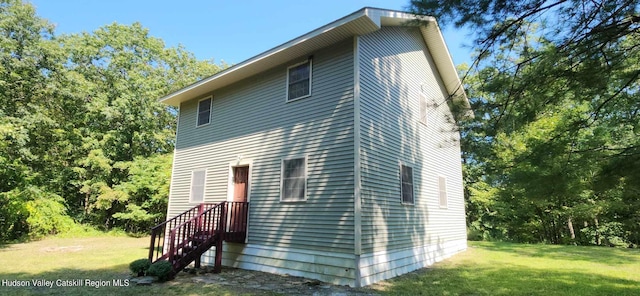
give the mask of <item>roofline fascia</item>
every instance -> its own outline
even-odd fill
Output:
[[[194,90],[215,80],[225,76],[230,75],[251,65],[264,60],[276,54],[341,26],[345,24],[363,17],[367,17],[376,27],[380,28],[385,25],[393,25],[398,26],[405,25],[413,21],[426,22],[427,25],[419,24],[415,26],[428,30],[435,30],[437,41],[435,45],[427,44],[428,48],[435,46],[440,48],[444,56],[440,55],[440,58],[445,58],[443,68],[438,67],[441,76],[443,72],[450,72],[450,75],[454,75],[455,86],[445,85],[450,96],[455,100],[461,100],[465,107],[470,110],[470,104],[467,96],[452,59],[450,52],[435,17],[423,15],[418,15],[408,12],[370,7],[365,7],[357,11],[330,23],[309,32],[250,58],[242,62],[208,77],[161,97],[158,101],[164,103],[176,106],[181,102],[170,102],[170,100],[181,95]],[[430,29],[429,25],[435,25],[435,28]],[[468,114],[463,117],[469,117]]]
[[[160,98],[158,102],[164,102],[176,96],[189,91],[216,79],[222,76],[227,75],[243,68],[256,62],[267,58],[281,51],[312,38],[348,22],[364,16],[368,16],[366,12],[368,8],[366,7],[353,13],[305,34],[277,46],[271,49],[250,58],[242,62],[199,81],[182,88]],[[376,24],[380,27],[379,23]]]

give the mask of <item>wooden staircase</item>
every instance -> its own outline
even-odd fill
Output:
[[[215,246],[215,257],[214,272],[221,272],[222,246],[223,241],[244,243],[246,238],[248,207],[248,202],[225,202],[215,204],[209,203],[202,203],[156,226],[151,229],[151,239],[149,251],[149,259],[152,263],[163,259],[169,261],[173,267],[172,277],[195,260],[195,266],[200,268],[200,257],[208,250]]]

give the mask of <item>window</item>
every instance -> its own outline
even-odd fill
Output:
[[[209,124],[210,120],[210,115],[211,109],[212,99],[213,98],[210,97],[203,99],[198,102],[198,107],[197,126],[199,126]]]
[[[423,94],[421,92],[420,99],[420,117],[419,121],[424,124],[427,125],[427,97]]]
[[[306,158],[298,158],[294,159],[287,159],[282,161],[281,191],[281,201],[304,201],[306,198]]]
[[[312,66],[311,60],[307,60],[307,61],[290,67],[288,68],[287,85],[287,101],[290,101],[310,96],[311,94]]]
[[[414,204],[413,176],[413,172],[411,167],[403,165],[400,166],[401,182],[401,197],[402,203],[409,204]]]
[[[447,199],[446,182],[446,178],[442,176],[439,176],[438,179],[439,202],[440,207],[445,208],[447,207]]]
[[[190,202],[195,203],[200,203],[204,201],[204,197],[206,174],[206,170],[195,170],[197,171],[192,171],[191,184],[190,198]]]

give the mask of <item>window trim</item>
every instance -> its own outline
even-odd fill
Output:
[[[210,124],[211,122],[212,107],[213,101],[213,96],[207,96],[207,97],[200,99],[197,104],[196,121],[196,128],[206,126]],[[210,99],[209,110],[208,114],[208,118],[207,123],[201,124],[199,124],[200,114],[200,103],[203,101],[207,100]]]
[[[442,175],[439,175],[437,181],[438,182],[437,187],[438,189],[437,194],[439,207],[443,209],[447,209],[448,207],[448,202],[447,177]],[[440,181],[443,180],[444,184],[444,190],[442,190]],[[443,192],[444,194],[444,204],[441,202],[443,201],[442,196]]]
[[[286,77],[286,92],[285,99],[287,103],[303,99],[311,96],[312,95],[313,67],[313,60],[310,58],[306,60],[292,65],[288,67],[287,66]],[[290,72],[291,69],[306,63],[309,63],[309,89],[308,94],[298,97],[289,100]]]
[[[415,181],[414,167],[409,165],[405,163],[400,163],[399,166],[399,172],[400,194],[400,198],[401,204],[405,205],[409,205],[411,206],[415,205],[416,198]],[[402,178],[403,174],[403,167],[406,167],[411,169],[411,181],[412,201],[410,202],[405,202],[404,198],[403,183],[404,183]]]
[[[285,158],[281,158],[281,164],[280,185],[280,203],[289,203],[306,202],[308,198],[308,155],[304,155],[306,156],[301,156]],[[285,161],[290,160],[295,160],[297,159],[304,159],[304,195],[302,199],[288,200],[284,198],[284,175]]]
[[[191,171],[191,177],[189,189],[189,203],[203,203],[205,202],[206,194],[206,189],[208,170],[206,169],[197,169]],[[194,182],[195,178],[194,177],[197,172],[204,172],[204,177],[202,187],[202,200],[200,201],[195,201],[193,196]]]

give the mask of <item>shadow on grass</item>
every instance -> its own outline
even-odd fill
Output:
[[[640,287],[637,281],[573,271],[555,271],[539,270],[514,266],[501,266],[480,268],[469,266],[468,267],[424,269],[394,280],[390,280],[385,289],[385,294],[394,295],[545,295],[582,295],[587,296],[594,295],[640,295]]]
[[[613,264],[625,264],[637,262],[640,263],[640,249],[626,249],[606,247],[588,246],[554,245],[532,244],[520,244],[496,242],[474,242],[470,245],[480,247],[487,250],[512,253],[519,256],[524,256],[544,258],[559,260],[580,260],[598,263]]]

